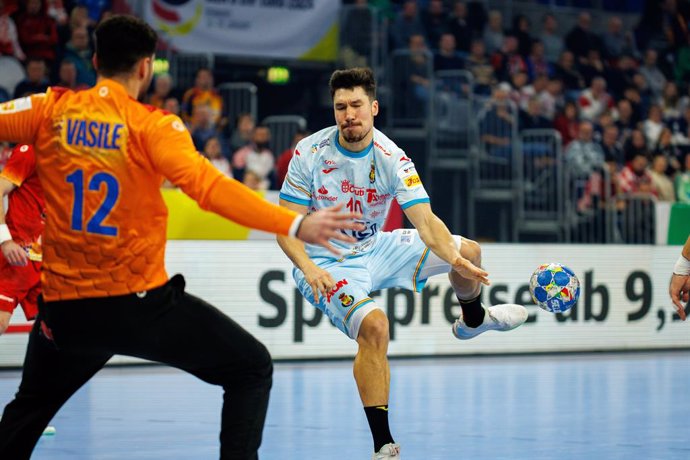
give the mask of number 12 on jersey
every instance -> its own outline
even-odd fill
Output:
[[[96,211],[87,222],[86,227],[86,232],[106,236],[117,236],[118,229],[114,226],[106,226],[102,224],[116,203],[119,195],[119,184],[116,178],[111,174],[104,172],[97,172],[92,176],[88,182],[88,191],[96,192],[100,192],[102,184],[105,184],[105,197]],[[74,195],[72,211],[71,226],[72,230],[79,231],[83,230],[84,199],[85,179],[83,170],[78,169],[66,177],[66,182],[72,184]]]

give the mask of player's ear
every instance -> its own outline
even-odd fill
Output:
[[[372,114],[373,116],[377,116],[379,111],[379,105],[377,100],[374,100],[372,103]]]

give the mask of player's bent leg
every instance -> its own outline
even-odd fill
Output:
[[[28,460],[45,427],[63,404],[108,361],[111,355],[99,354],[79,355],[57,349],[52,341],[47,338],[40,332],[41,326],[37,320],[30,334],[24,364],[21,384],[15,398],[6,406],[0,422],[0,459]]]
[[[359,347],[354,363],[354,374],[362,402],[365,407],[383,405],[388,404],[388,400],[390,380],[390,371],[387,356],[389,337],[389,324],[385,313],[379,309],[374,309],[362,321],[357,339]]]
[[[4,334],[7,329],[9,326],[9,324],[12,314],[13,313],[1,310],[0,311],[0,335]]]

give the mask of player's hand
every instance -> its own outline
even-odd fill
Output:
[[[477,267],[471,262],[469,260],[458,256],[452,265],[453,270],[459,274],[464,278],[479,282],[485,285],[490,285],[487,272]]]
[[[9,240],[4,242],[0,245],[3,255],[10,265],[17,266],[26,266],[28,263],[28,258],[26,253],[23,248],[13,241]]]
[[[303,271],[305,279],[312,289],[314,301],[317,305],[319,302],[319,295],[320,295],[327,299],[328,294],[336,285],[335,281],[330,273],[314,264],[309,265],[311,266],[305,268]]]
[[[340,256],[339,251],[328,241],[332,239],[348,243],[354,243],[358,240],[354,238],[346,235],[340,230],[353,230],[360,231],[365,229],[364,225],[352,220],[361,218],[361,214],[357,213],[341,213],[343,205],[342,204],[335,206],[320,210],[305,217],[300,226],[297,237],[304,242],[321,245],[336,255]]]
[[[686,275],[679,275],[673,274],[672,277],[669,288],[669,293],[671,297],[672,301],[681,320],[686,321],[686,316],[684,305],[690,300],[690,276]]]

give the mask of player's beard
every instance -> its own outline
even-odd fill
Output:
[[[354,130],[349,131],[345,130],[349,127],[356,127],[362,125],[353,125],[351,126],[345,126],[342,130],[343,139],[348,143],[352,144],[357,143],[363,140],[369,134],[370,130],[366,131],[363,130],[358,133]]]

